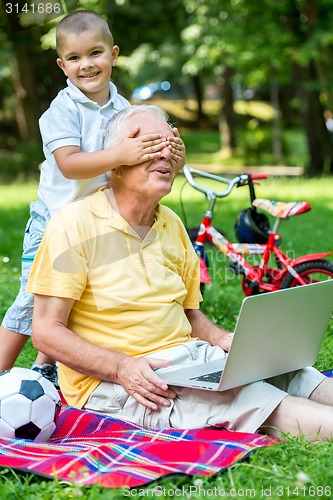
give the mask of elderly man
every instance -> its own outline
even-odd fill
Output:
[[[167,386],[155,370],[173,363],[194,363],[225,356],[231,345],[232,335],[211,322],[200,312],[199,271],[198,261],[180,219],[169,209],[159,204],[160,200],[171,191],[177,168],[174,151],[167,140],[172,132],[165,115],[158,107],[142,105],[129,107],[111,120],[105,148],[118,143],[136,126],[141,134],[159,133],[167,142],[159,158],[134,166],[124,166],[114,169],[110,174],[108,186],[91,196],[71,204],[58,212],[50,222],[34,263],[28,286],[29,291],[36,294],[33,321],[33,341],[36,348],[59,361],[60,385],[68,404],[92,410],[156,429],[201,427],[212,425],[238,431],[253,432],[264,426],[268,434],[277,435],[279,429],[296,435],[303,433],[310,439],[329,439],[333,431],[333,383],[313,368],[307,368],[298,372],[218,393],[194,389]]]

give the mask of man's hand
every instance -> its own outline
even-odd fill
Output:
[[[173,128],[172,130],[175,136],[171,136],[167,138],[170,143],[170,149],[172,153],[172,161],[176,162],[177,166],[177,172],[178,172],[184,167],[185,163],[186,150],[185,145],[184,143],[180,137],[179,132],[177,128]]]
[[[215,340],[213,344],[211,345],[215,345],[221,347],[224,351],[229,352],[234,335],[234,333],[232,332],[225,331],[221,329],[220,330],[220,336],[215,336]]]
[[[154,411],[158,409],[158,406],[170,407],[170,402],[168,398],[175,398],[176,394],[168,388],[167,384],[160,379],[154,372],[154,369],[168,366],[171,363],[168,361],[149,357],[149,358],[140,357],[136,358],[132,357],[127,357],[119,363],[115,382],[121,385],[126,391],[131,396],[139,403]]]

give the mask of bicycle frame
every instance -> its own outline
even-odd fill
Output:
[[[243,291],[249,296],[254,290],[268,292],[279,290],[283,279],[288,272],[295,277],[300,286],[307,284],[298,273],[294,270],[295,266],[302,263],[324,258],[332,254],[332,252],[309,254],[299,257],[295,259],[291,259],[283,252],[277,246],[280,239],[279,235],[274,232],[270,233],[267,244],[263,244],[231,243],[218,231],[211,225],[212,217],[212,212],[206,212],[202,220],[194,247],[200,259],[200,279],[201,283],[211,283],[211,279],[208,267],[208,260],[204,248],[207,239],[232,262],[236,265],[239,271],[244,277],[248,283],[248,288]],[[259,265],[254,267],[245,259],[243,255],[262,255]],[[283,267],[273,269],[268,267],[269,258],[274,255],[277,261],[281,263]],[[266,272],[269,272],[270,282],[264,282]]]
[[[269,234],[267,243],[263,244],[251,243],[232,243],[223,235],[212,226],[212,222],[216,199],[227,196],[234,186],[247,185],[248,174],[244,174],[233,179],[227,179],[216,175],[192,169],[185,165],[184,172],[189,183],[196,189],[204,193],[209,203],[209,208],[204,215],[196,239],[194,247],[200,261],[200,279],[202,284],[212,283],[209,271],[209,263],[204,247],[207,240],[211,242],[216,248],[230,260],[232,266],[237,273],[243,275],[243,290],[246,296],[260,292],[269,292],[281,289],[283,279],[289,274],[294,277],[298,285],[305,285],[306,281],[295,271],[295,266],[304,263],[320,260],[333,254],[333,252],[324,252],[304,255],[291,260],[279,247],[281,239],[278,232],[281,219],[276,218],[273,229]],[[227,188],[223,191],[218,192],[200,185],[193,178],[192,173],[227,184]],[[262,255],[258,265],[252,266],[243,255]],[[267,178],[267,174],[253,174],[251,179],[262,179]],[[269,260],[273,255],[278,267],[269,267]]]

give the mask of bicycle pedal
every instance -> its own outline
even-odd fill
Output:
[[[228,266],[234,273],[234,274],[238,276],[238,275],[243,274],[242,271],[241,267],[239,263],[235,261],[236,262],[231,261]]]
[[[259,286],[258,282],[254,281],[251,281],[247,280],[247,284],[248,288],[252,290],[254,295],[259,293]]]

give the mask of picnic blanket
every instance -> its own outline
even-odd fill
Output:
[[[13,468],[49,477],[78,483],[82,485],[97,483],[105,487],[133,487],[147,484],[165,475],[176,473],[210,476],[215,474],[247,456],[250,452],[260,447],[273,445],[278,441],[260,434],[235,433],[217,429],[173,430],[155,431],[144,429],[136,425],[87,411],[78,410],[68,406],[63,406],[60,411],[57,427],[50,440],[45,443],[39,443],[29,440],[20,439],[0,438],[0,466]]]
[[[48,443],[37,443],[32,440],[0,438],[0,467],[7,467],[85,485],[97,483],[105,487],[116,488],[142,486],[169,474],[181,473],[193,476],[198,475],[211,476],[226,469],[231,465],[245,458],[253,451],[261,447],[274,445],[280,441],[264,435],[232,432],[212,428],[188,430],[174,430],[154,431],[145,429],[130,423],[84,410],[80,410],[64,405],[60,411],[56,429]],[[329,377],[333,377],[333,369],[323,373]]]

